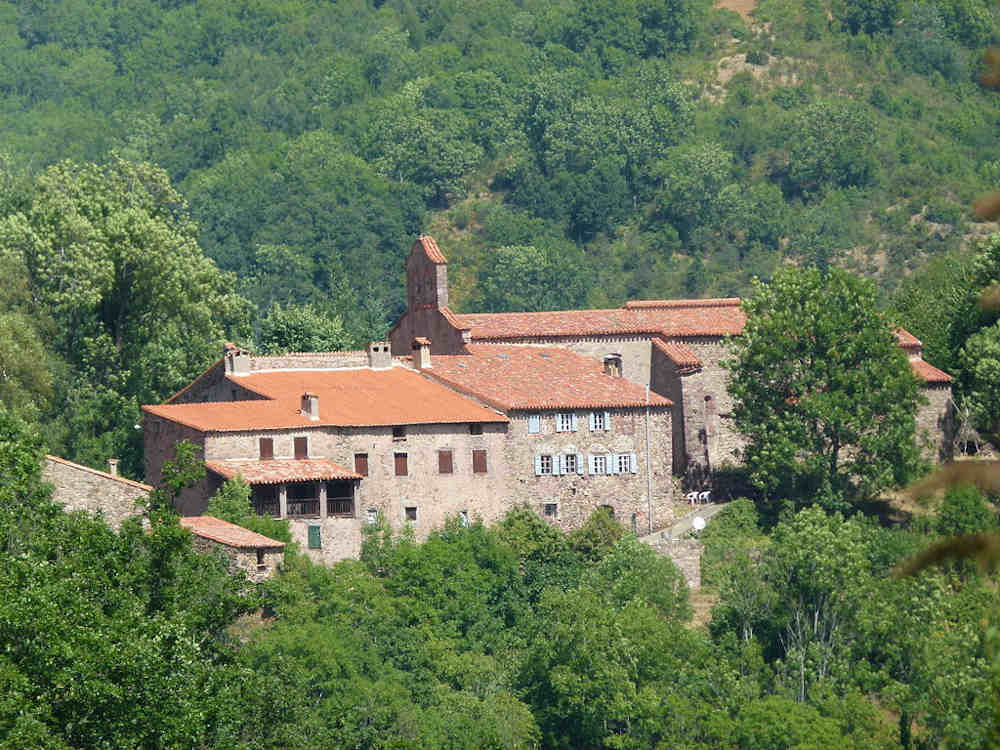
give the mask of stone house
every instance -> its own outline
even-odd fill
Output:
[[[102,519],[118,532],[125,520],[142,514],[153,487],[118,475],[118,459],[108,459],[109,472],[105,472],[81,465],[56,456],[47,455],[42,470],[43,479],[53,485],[53,500],[69,511],[85,511]],[[182,518],[180,523],[191,531],[195,548],[203,551],[219,549],[229,560],[231,569],[244,570],[251,581],[257,582],[270,578],[283,561],[285,543],[266,537],[234,524],[207,515],[197,518]]]
[[[635,300],[613,309],[515,313],[456,314],[449,309],[447,261],[432,237],[421,237],[414,243],[407,261],[408,309],[389,335],[394,354],[406,354],[415,338],[429,339],[433,355],[459,355],[472,346],[507,344],[558,347],[598,360],[609,370],[672,401],[671,434],[673,471],[696,487],[708,484],[713,468],[738,463],[741,440],[729,421],[732,405],[726,386],[727,372],[721,364],[728,356],[727,337],[740,335],[746,322],[739,298],[688,300]],[[920,341],[902,329],[896,333],[910,360],[915,375],[923,382],[927,404],[921,407],[916,419],[930,458],[951,457],[951,377],[922,359]]]

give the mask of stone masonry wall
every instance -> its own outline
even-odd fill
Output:
[[[702,543],[695,539],[675,539],[663,538],[658,536],[642,540],[654,547],[658,553],[671,559],[680,570],[684,577],[690,590],[701,589],[701,560],[703,549]]]
[[[257,550],[231,547],[197,535],[193,535],[193,544],[196,550],[205,554],[216,554],[221,553],[228,561],[229,570],[233,572],[240,570],[244,571],[251,582],[258,583],[272,578],[277,569],[284,563],[284,547],[264,548],[264,563],[259,566],[257,560]]]
[[[144,501],[152,490],[150,486],[55,458],[48,457],[43,468],[43,478],[55,486],[53,498],[68,511],[84,510],[101,517],[116,531],[127,518],[140,514],[142,509],[137,506],[137,501]]]
[[[205,434],[200,431],[145,412],[143,416],[144,434],[145,475],[147,482],[155,487],[160,486],[162,478],[162,467],[165,461],[174,459],[174,444],[184,439],[202,448],[202,458],[208,458],[204,455],[205,443]],[[177,509],[183,515],[200,515],[205,507],[205,498],[213,494],[218,484],[210,474],[207,478],[194,487],[184,490],[177,502]]]
[[[702,360],[702,371],[683,377],[683,396],[684,438],[688,471],[696,466],[702,469],[715,469],[722,465],[739,463],[738,453],[744,442],[735,430],[731,421],[732,401],[727,389],[728,372],[720,363],[731,357],[728,346],[718,338],[684,340],[685,344]]]
[[[267,370],[364,368],[368,367],[368,356],[366,351],[347,351],[345,352],[311,353],[291,353],[279,355],[253,355],[250,359],[250,371],[254,372]],[[237,382],[240,377],[236,376]]]
[[[542,517],[567,532],[580,527],[594,510],[603,505],[611,506],[618,521],[641,534],[667,526],[673,521],[671,503],[673,484],[671,474],[670,410],[662,407],[650,409],[649,426],[650,448],[647,462],[645,409],[611,410],[611,430],[591,433],[588,428],[588,411],[578,411],[578,430],[574,432],[556,432],[555,412],[541,412],[540,433],[529,433],[529,413],[511,412],[510,436],[506,448],[510,476],[509,497],[512,505],[526,503]],[[584,474],[535,476],[535,456],[560,454],[583,453],[585,463],[589,454],[636,453],[637,474],[589,475],[585,464]],[[545,504],[557,504],[557,516],[545,518]],[[650,503],[648,463],[652,465],[652,497]]]
[[[306,550],[315,558],[329,562],[358,554],[362,531],[369,509],[381,512],[394,529],[402,529],[406,523],[406,507],[416,507],[417,519],[413,525],[417,539],[423,539],[435,528],[441,527],[447,518],[466,510],[471,521],[478,518],[489,524],[497,520],[508,510],[508,471],[504,448],[507,424],[483,424],[483,435],[471,435],[468,423],[449,425],[408,425],[405,440],[393,440],[392,427],[348,428],[313,428],[246,433],[223,433],[210,435],[206,444],[206,460],[259,459],[259,437],[264,434],[273,438],[275,460],[294,456],[294,437],[308,437],[308,457],[329,459],[353,471],[355,453],[368,454],[369,476],[361,480],[356,494],[355,519],[332,518],[297,521],[292,524],[293,533],[305,550],[309,524],[321,525],[323,550]],[[453,457],[453,474],[439,474],[438,450],[451,449]],[[487,451],[487,473],[473,473],[472,452],[475,448]],[[406,453],[408,474],[404,476],[395,476],[395,453]]]
[[[650,389],[671,400],[673,404],[671,424],[672,456],[672,472],[676,475],[682,475],[686,469],[685,415],[684,411],[683,384],[682,378],[673,362],[658,349],[652,348]]]
[[[924,387],[921,394],[928,399],[928,403],[918,407],[916,418],[918,440],[925,444],[923,453],[926,459],[934,463],[950,460],[953,456],[954,420],[950,386],[945,384]]]

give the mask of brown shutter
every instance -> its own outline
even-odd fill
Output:
[[[368,453],[356,453],[354,457],[355,471],[356,473],[366,477],[369,475],[368,458]]]
[[[438,450],[439,468],[439,473],[444,474],[449,474],[453,473],[453,452],[450,450]]]
[[[273,438],[259,438],[259,452],[261,460],[269,460],[273,459]]]
[[[487,473],[487,451],[483,449],[477,449],[472,451],[473,461],[473,473]]]
[[[395,476],[408,476],[407,453],[394,453],[395,471]]]
[[[294,453],[295,459],[306,459],[308,456],[308,443],[306,437],[296,437],[294,440]]]

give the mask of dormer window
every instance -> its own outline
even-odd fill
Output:
[[[604,359],[604,370],[605,374],[615,377],[622,377],[623,369],[622,356],[616,353],[607,355]]]

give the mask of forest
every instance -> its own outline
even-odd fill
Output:
[[[450,261],[453,309],[460,312],[618,306],[628,299],[763,295],[786,288],[789,268],[864,289],[864,303],[924,341],[924,358],[953,375],[956,409],[978,447],[1000,434],[1000,305],[981,304],[1000,281],[1000,228],[980,197],[1000,188],[1000,9],[990,0],[761,0],[748,19],[703,0],[135,0],[16,0],[0,10],[0,439],[0,748],[738,748],[742,750],[995,747],[999,676],[996,584],[991,574],[962,559],[896,578],[903,561],[954,535],[997,531],[998,487],[953,486],[928,503],[890,514],[791,482],[734,502],[704,530],[703,582],[712,609],[700,612],[677,570],[600,513],[571,535],[556,532],[524,508],[492,527],[451,523],[422,544],[376,525],[360,559],[325,569],[290,549],[282,575],[258,588],[228,574],[221,559],[197,554],[170,509],[173,495],[198,467],[180,467],[138,520],[116,534],[101,521],[59,510],[39,476],[40,455],[48,451],[95,467],[118,455],[125,475],[142,479],[141,406],[168,398],[217,358],[227,339],[263,352],[349,349],[383,337],[405,306],[403,259],[415,235],[433,233]],[[213,500],[216,514],[288,540],[282,523],[253,518],[239,486]],[[877,465],[879,488],[920,473],[908,460]],[[787,469],[765,451],[757,458],[771,472]]]

